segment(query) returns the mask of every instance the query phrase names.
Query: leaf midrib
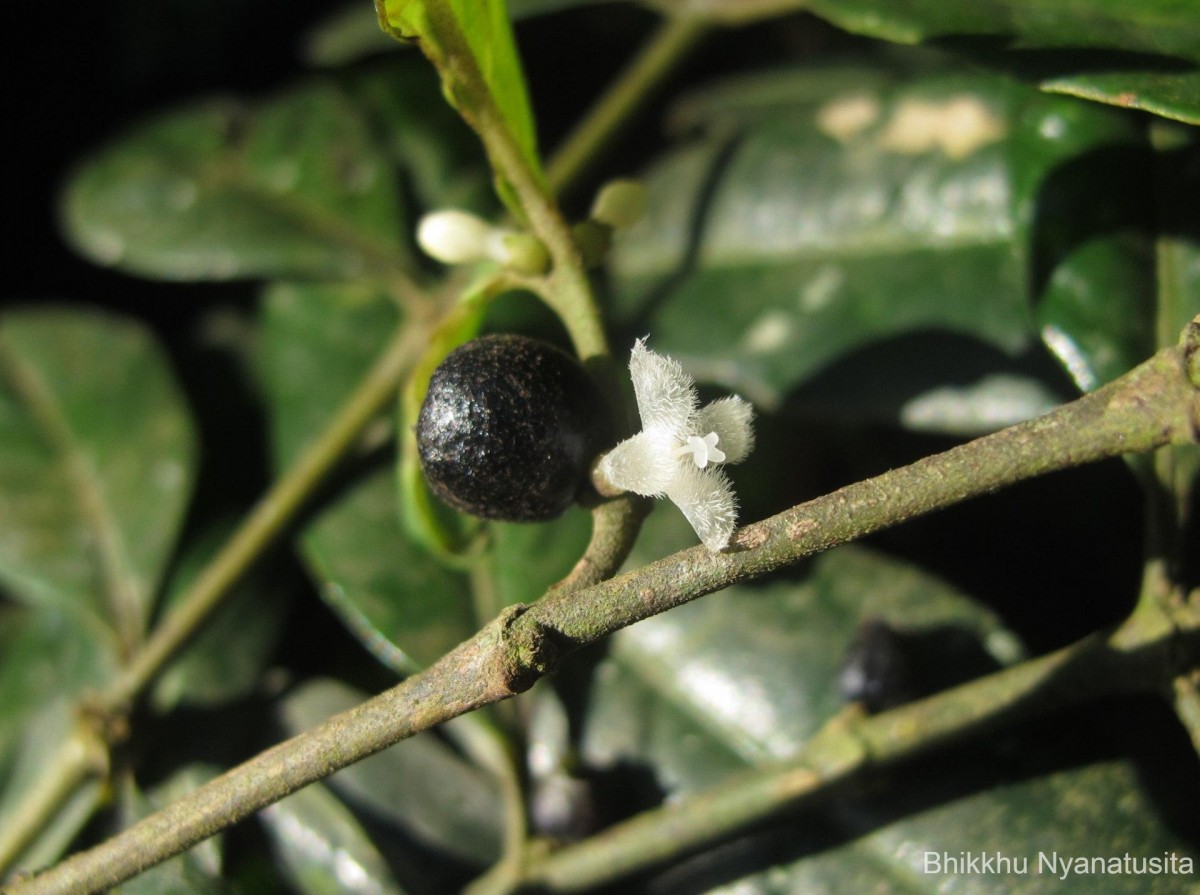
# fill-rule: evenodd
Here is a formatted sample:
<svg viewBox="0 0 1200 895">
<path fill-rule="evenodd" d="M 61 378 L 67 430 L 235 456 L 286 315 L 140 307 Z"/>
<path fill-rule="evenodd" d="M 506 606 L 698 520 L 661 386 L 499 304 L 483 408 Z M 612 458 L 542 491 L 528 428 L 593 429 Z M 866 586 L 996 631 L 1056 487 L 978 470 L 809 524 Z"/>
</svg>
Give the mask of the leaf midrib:
<svg viewBox="0 0 1200 895">
<path fill-rule="evenodd" d="M 77 447 L 75 434 L 54 393 L 35 366 L 21 357 L 19 351 L 10 344 L 8 334 L 0 333 L 0 375 L 7 379 L 31 423 L 50 453 L 62 464 L 78 516 L 93 536 L 93 547 L 103 586 L 103 597 L 123 651 L 131 650 L 142 636 L 141 619 L 137 609 L 141 604 L 139 583 L 133 573 L 124 536 L 105 494 L 101 479 L 86 454 Z"/>
</svg>

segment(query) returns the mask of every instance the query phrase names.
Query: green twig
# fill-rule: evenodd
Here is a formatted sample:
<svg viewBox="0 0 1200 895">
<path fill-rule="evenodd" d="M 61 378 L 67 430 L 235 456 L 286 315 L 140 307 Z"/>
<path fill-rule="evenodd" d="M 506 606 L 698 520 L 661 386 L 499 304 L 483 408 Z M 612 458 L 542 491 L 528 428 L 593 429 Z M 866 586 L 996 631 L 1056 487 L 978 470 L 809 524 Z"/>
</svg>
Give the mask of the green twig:
<svg viewBox="0 0 1200 895">
<path fill-rule="evenodd" d="M 112 721 L 126 717 L 130 707 L 207 620 L 236 583 L 289 524 L 335 465 L 352 449 L 367 424 L 389 405 L 401 378 L 423 344 L 425 329 L 411 324 L 399 330 L 388 347 L 326 429 L 263 498 L 221 550 L 131 658 L 112 686 L 92 700 L 88 710 L 98 717 L 105 716 L 112 730 L 123 726 Z M 96 772 L 98 762 L 79 763 L 78 755 L 92 753 L 94 734 L 79 728 L 44 771 L 45 781 L 34 788 L 0 834 L 0 868 L 12 857 L 9 842 L 26 842 L 33 838 L 56 809 L 46 799 L 66 800 L 74 787 Z"/>
<path fill-rule="evenodd" d="M 653 95 L 653 88 L 661 83 L 712 28 L 697 17 L 681 16 L 668 19 L 655 33 L 637 55 L 557 149 L 547 168 L 547 179 L 553 192 L 563 194 L 572 183 L 577 183 L 621 130 L 629 125 L 637 113 Z"/>
<path fill-rule="evenodd" d="M 422 730 L 525 690 L 572 652 L 623 627 L 739 581 L 759 577 L 792 562 L 889 526 L 1031 477 L 1117 455 L 1196 441 L 1200 418 L 1200 400 L 1191 375 L 1200 343 L 1200 324 L 1194 324 L 1182 346 L 1163 351 L 1118 380 L 1051 413 L 821 497 L 739 530 L 727 550 L 716 554 L 698 546 L 590 587 L 553 593 L 532 607 L 516 606 L 432 666 L 362 705 L 267 751 L 107 841 L 7 890 L 12 895 L 95 892 L 106 889 L 177 853 L 296 790 Z M 872 755 L 906 732 L 894 716 L 885 716 L 864 738 Z M 939 743 L 958 722 L 929 715 L 921 737 Z M 1056 688 L 1042 691 L 1059 700 L 1075 698 Z M 991 706 L 976 705 L 975 713 L 995 714 Z"/>
<path fill-rule="evenodd" d="M 1188 734 L 1196 752 L 1200 756 L 1200 670 L 1193 669 L 1175 679 L 1172 685 L 1175 712 Z"/>
<path fill-rule="evenodd" d="M 105 775 L 108 767 L 108 748 L 87 723 L 80 722 L 48 760 L 44 771 L 13 809 L 0 833 L 0 873 L 12 866 L 36 835 L 52 821 L 63 805 L 84 781 Z"/>
<path fill-rule="evenodd" d="M 426 333 L 422 327 L 409 324 L 399 328 L 386 349 L 324 432 L 258 503 L 232 537 L 147 640 L 102 701 L 118 710 L 134 700 L 186 643 L 263 551 L 289 526 L 317 486 L 354 445 L 368 423 L 389 406 L 403 376 L 424 344 Z"/>
</svg>

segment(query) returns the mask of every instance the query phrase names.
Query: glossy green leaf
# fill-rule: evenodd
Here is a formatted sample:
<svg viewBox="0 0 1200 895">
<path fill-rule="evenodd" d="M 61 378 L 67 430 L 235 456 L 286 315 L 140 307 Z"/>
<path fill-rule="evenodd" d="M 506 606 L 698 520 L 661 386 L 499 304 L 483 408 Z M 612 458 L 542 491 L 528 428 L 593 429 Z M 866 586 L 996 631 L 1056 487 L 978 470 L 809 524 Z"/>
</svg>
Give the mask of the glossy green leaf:
<svg viewBox="0 0 1200 895">
<path fill-rule="evenodd" d="M 1200 122 L 1200 100 L 1195 89 L 1200 78 L 1200 31 L 1193 6 L 1176 0 L 1108 0 L 1071 6 L 1038 0 L 1002 0 L 992 3 L 938 3 L 933 0 L 814 0 L 804 6 L 848 31 L 902 43 L 937 42 L 958 48 L 974 57 L 1020 71 L 1044 89 L 1127 108 L 1136 108 L 1190 123 Z"/>
<path fill-rule="evenodd" d="M 511 26 L 504 0 L 375 0 L 381 26 L 400 40 L 417 40 L 441 74 L 446 98 L 480 134 L 494 162 L 498 192 L 512 213 L 522 218 L 524 214 L 505 170 L 507 164 L 522 164 L 526 175 L 539 185 L 544 182 L 531 108 Z M 519 155 L 519 161 L 508 162 L 494 148 L 500 144 L 511 145 Z"/>
<path fill-rule="evenodd" d="M 249 695 L 258 685 L 282 634 L 287 605 L 280 587 L 271 585 L 271 576 L 262 569 L 240 581 L 194 638 L 156 681 L 151 696 L 153 707 L 164 713 L 177 705 L 214 706 Z M 194 539 L 183 551 L 164 603 L 164 611 L 170 611 L 225 542 L 230 534 L 231 526 L 218 526 Z"/>
<path fill-rule="evenodd" d="M 422 733 L 386 751 L 350 766 L 331 778 L 330 786 L 352 804 L 385 823 L 399 826 L 426 846 L 480 866 L 488 866 L 498 858 L 501 840 L 502 813 L 498 787 L 493 779 L 465 761 L 432 733 Z M 291 733 L 310 728 L 332 714 L 350 709 L 368 696 L 331 679 L 317 679 L 305 685 L 285 698 L 281 708 L 283 722 Z"/>
<path fill-rule="evenodd" d="M 871 68 L 856 80 L 845 67 L 824 72 L 780 74 L 728 83 L 681 107 L 678 121 L 706 128 L 699 140 L 669 153 L 648 171 L 649 215 L 616 241 L 612 261 L 615 309 L 630 332 L 650 333 L 654 346 L 679 358 L 697 378 L 733 388 L 767 411 L 779 408 L 804 382 L 854 352 L 869 352 L 892 339 L 930 334 L 971 344 L 1000 362 L 989 371 L 974 363 L 971 376 L 1019 375 L 1031 410 L 1058 386 L 1026 361 L 1036 354 L 1044 326 L 1058 326 L 1095 382 L 1136 363 L 1148 353 L 1145 322 L 1153 275 L 1142 227 L 1146 183 L 1128 163 L 1146 151 L 1143 135 L 1127 118 L 1087 104 L 1046 96 L 1003 79 L 945 74 L 888 84 Z M 1106 179 L 1119 169 L 1118 196 L 1092 190 L 1088 213 L 1073 218 L 1063 201 L 1078 196 L 1087 177 Z M 947 375 L 968 401 L 981 382 L 962 379 L 968 368 Z M 855 366 L 859 394 L 872 391 Z M 906 399 L 921 399 L 914 381 Z"/>
<path fill-rule="evenodd" d="M 907 773 L 901 805 L 883 807 L 839 804 L 822 821 L 822 830 L 800 827 L 780 832 L 791 841 L 808 844 L 813 853 L 795 860 L 779 860 L 789 847 L 765 837 L 740 856 L 745 867 L 759 857 L 771 868 L 745 876 L 734 883 L 702 889 L 710 895 L 766 895 L 796 891 L 824 895 L 848 892 L 901 891 L 908 893 L 966 892 L 988 895 L 1088 895 L 1100 891 L 1114 895 L 1138 895 L 1150 891 L 1173 895 L 1191 895 L 1200 853 L 1159 818 L 1157 806 L 1132 762 L 1111 760 L 999 784 L 982 792 L 963 794 L 953 781 L 978 770 L 944 762 Z M 1081 869 L 1074 861 L 1102 859 L 1105 870 Z M 1152 873 L 1148 860 L 1155 860 L 1162 869 Z"/>
<path fill-rule="evenodd" d="M 1124 108 L 1137 109 L 1189 124 L 1200 124 L 1200 71 L 1192 67 L 1174 71 L 1091 71 L 1079 74 L 1060 75 L 1043 79 L 1040 87 L 1049 92 L 1060 93 Z"/>
<path fill-rule="evenodd" d="M 153 607 L 160 578 L 175 541 L 191 491 L 195 464 L 195 440 L 187 406 L 160 348 L 138 323 L 89 310 L 60 308 L 13 310 L 0 318 L 0 582 L 19 600 L 102 621 L 128 646 L 140 638 Z"/>
<path fill-rule="evenodd" d="M 403 890 L 394 879 L 386 861 L 350 810 L 322 784 L 314 784 L 261 811 L 260 818 L 271 841 L 273 851 L 288 882 L 302 895 L 402 895 Z"/>
<path fill-rule="evenodd" d="M 215 100 L 147 122 L 96 154 L 69 181 L 64 199 L 64 227 L 71 242 L 92 260 L 146 276 L 173 279 L 226 279 L 257 276 L 347 279 L 370 273 L 384 276 L 404 261 L 404 222 L 395 175 L 364 114 L 335 83 L 318 82 L 254 107 L 230 100 Z"/>
<path fill-rule="evenodd" d="M 808 9 L 848 30 L 902 43 L 915 43 L 923 40 L 960 38 L 981 41 L 988 38 L 1002 46 L 1021 48 L 1080 48 L 1114 50 L 1200 60 L 1200 30 L 1191 4 L 1177 0 L 1098 0 L 1084 4 L 1066 5 L 1045 0 L 1000 0 L 988 3 L 942 3 L 930 0 L 809 0 Z"/>
</svg>

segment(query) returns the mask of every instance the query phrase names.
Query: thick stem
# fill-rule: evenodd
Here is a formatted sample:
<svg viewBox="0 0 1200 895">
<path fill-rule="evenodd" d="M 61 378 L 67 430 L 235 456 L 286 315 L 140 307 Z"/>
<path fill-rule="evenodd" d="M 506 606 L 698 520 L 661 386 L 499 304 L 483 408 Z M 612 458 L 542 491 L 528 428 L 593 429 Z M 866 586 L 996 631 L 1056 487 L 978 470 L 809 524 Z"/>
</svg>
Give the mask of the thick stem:
<svg viewBox="0 0 1200 895">
<path fill-rule="evenodd" d="M 368 702 L 264 753 L 112 839 L 8 890 L 11 894 L 96 892 L 122 881 L 298 789 L 421 730 L 526 689 L 571 652 L 632 623 L 737 582 L 758 577 L 794 561 L 889 526 L 1024 479 L 1127 452 L 1196 441 L 1200 402 L 1188 372 L 1200 333 L 1190 332 L 1187 345 L 1163 351 L 1115 382 L 1049 414 L 845 488 L 739 530 L 729 550 L 717 554 L 697 546 L 591 587 L 554 592 L 533 607 L 513 606 L 484 630 L 423 672 Z M 881 731 L 879 738 L 868 738 L 873 754 L 903 730 Z M 935 723 L 920 736 L 937 741 L 944 737 Z"/>
</svg>

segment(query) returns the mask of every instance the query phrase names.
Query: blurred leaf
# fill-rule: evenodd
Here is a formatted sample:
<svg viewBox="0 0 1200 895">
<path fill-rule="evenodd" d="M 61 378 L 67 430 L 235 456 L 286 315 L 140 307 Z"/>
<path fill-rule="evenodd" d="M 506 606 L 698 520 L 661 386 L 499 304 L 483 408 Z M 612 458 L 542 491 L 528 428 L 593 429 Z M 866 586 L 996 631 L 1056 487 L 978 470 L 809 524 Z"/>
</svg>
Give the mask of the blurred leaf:
<svg viewBox="0 0 1200 895">
<path fill-rule="evenodd" d="M 993 410 L 969 405 L 994 400 L 980 381 L 990 373 L 1014 375 L 1018 360 L 1030 358 L 1046 325 L 1064 333 L 1093 381 L 1102 381 L 1148 354 L 1145 320 L 1154 275 L 1141 229 L 1148 214 L 1143 170 L 1147 152 L 1143 135 L 1127 117 L 1094 106 L 1048 97 L 1003 79 L 945 74 L 889 86 L 874 68 L 857 77 L 845 66 L 825 72 L 775 74 L 718 85 L 676 112 L 676 123 L 703 125 L 701 138 L 658 161 L 647 174 L 651 208 L 646 220 L 617 239 L 611 264 L 617 313 L 630 332 L 651 333 L 656 348 L 678 357 L 696 377 L 735 389 L 767 411 L 778 408 L 798 386 L 839 359 L 904 335 L 931 334 L 972 339 L 1009 366 L 982 371 L 967 353 L 967 367 L 946 372 L 967 405 L 955 414 L 982 419 Z M 1044 396 L 1060 386 L 1042 367 L 1019 390 Z M 1096 179 L 1113 183 L 1118 194 L 1093 189 Z M 1084 182 L 1093 184 L 1082 209 L 1069 204 L 1084 195 Z M 920 382 L 913 382 L 904 400 L 921 398 Z M 854 369 L 858 394 L 870 392 Z M 893 376 L 893 392 L 907 387 Z"/>
<path fill-rule="evenodd" d="M 213 706 L 249 695 L 256 688 L 282 634 L 287 605 L 280 587 L 269 584 L 270 576 L 258 568 L 240 581 L 195 637 L 157 680 L 151 695 L 151 702 L 158 711 L 165 712 L 178 705 Z M 212 528 L 188 544 L 181 555 L 163 610 L 168 612 L 187 591 L 196 578 L 224 544 L 234 526 L 226 525 Z"/>
<path fill-rule="evenodd" d="M 354 805 L 382 821 L 402 827 L 421 842 L 446 854 L 482 867 L 492 864 L 499 856 L 502 833 L 501 800 L 495 780 L 465 761 L 432 733 L 421 733 L 379 754 L 344 769 L 330 779 L 330 786 Z M 284 725 L 291 734 L 309 728 L 333 714 L 350 709 L 365 700 L 368 696 L 331 679 L 316 679 L 290 694 L 280 706 Z"/>
<path fill-rule="evenodd" d="M 494 545 L 496 588 L 500 607 L 520 602 L 528 603 L 539 599 L 551 586 L 565 577 L 584 553 L 591 535 L 591 517 L 589 512 L 577 506 L 571 508 L 560 518 L 550 522 L 537 524 L 494 522 L 489 523 Z"/>
<path fill-rule="evenodd" d="M 69 240 L 91 260 L 146 276 L 170 279 L 227 279 L 243 277 L 352 278 L 371 273 L 384 277 L 406 261 L 401 235 L 405 227 L 395 176 L 363 113 L 334 82 L 320 81 L 255 106 L 218 99 L 144 123 L 94 156 L 69 181 L 64 199 L 64 226 Z"/>
<path fill-rule="evenodd" d="M 445 568 L 429 553 L 405 539 L 398 520 L 394 479 L 389 469 L 380 469 L 353 485 L 315 517 L 300 536 L 302 555 L 321 587 L 321 595 L 379 660 L 400 673 L 410 673 L 433 661 L 476 629 L 467 578 Z M 400 321 L 394 304 L 374 291 L 358 287 L 281 284 L 270 288 L 265 295 L 262 341 L 262 379 L 269 404 L 277 468 L 284 469 L 327 424 L 359 382 Z"/>
<path fill-rule="evenodd" d="M 987 4 L 969 3 L 947 4 L 929 0 L 816 0 L 803 6 L 848 31 L 905 44 L 927 41 L 957 48 L 977 61 L 990 61 L 1018 71 L 1048 90 L 1128 108 L 1136 108 L 1190 123 L 1200 123 L 1200 95 L 1195 88 L 1200 81 L 1200 27 L 1193 7 L 1170 0 L 1103 0 L 1075 6 L 1055 5 L 1039 0 L 1002 0 Z"/>
<path fill-rule="evenodd" d="M 0 764 L 22 736 L 29 717 L 61 696 L 70 697 L 88 689 L 98 689 L 115 676 L 118 666 L 118 653 L 109 633 L 90 619 L 52 608 L 33 610 L 14 605 L 0 605 L 0 715 Z"/>
<path fill-rule="evenodd" d="M 339 76 L 339 82 L 362 110 L 382 148 L 405 177 L 405 189 L 410 189 L 420 211 L 450 207 L 464 209 L 486 216 L 495 215 L 497 207 L 484 154 L 467 125 L 440 97 L 438 78 L 425 61 L 414 54 L 410 58 L 390 59 L 383 63 L 353 69 Z M 412 213 L 409 220 L 415 221 L 419 215 Z"/>
<path fill-rule="evenodd" d="M 262 811 L 260 818 L 271 840 L 273 851 L 289 883 L 302 895 L 401 895 L 403 891 L 395 881 L 385 860 L 349 809 L 322 784 L 313 784 Z"/>
<path fill-rule="evenodd" d="M 279 283 L 269 286 L 263 294 L 260 375 L 269 405 L 272 454 L 276 470 L 286 469 L 325 428 L 383 350 L 402 320 L 397 305 L 373 287 L 359 284 L 313 284 Z"/>
<path fill-rule="evenodd" d="M 396 513 L 394 476 L 387 469 L 378 471 L 346 491 L 338 501 L 314 519 L 301 537 L 303 555 L 321 588 L 323 598 L 379 661 L 400 673 L 408 674 L 428 665 L 473 633 L 477 626 L 473 610 L 471 587 L 466 577 L 443 566 L 432 554 L 408 541 L 402 533 Z"/>
<path fill-rule="evenodd" d="M 316 67 L 336 67 L 350 64 L 366 57 L 398 49 L 398 44 L 381 29 L 377 16 L 366 3 L 352 3 L 343 5 L 317 23 L 305 37 L 303 44 L 303 56 L 307 64 Z"/>
<path fill-rule="evenodd" d="M 166 357 L 145 330 L 137 323 L 88 310 L 55 308 L 11 311 L 0 318 L 0 579 L 18 600 L 104 621 L 127 648 L 141 637 L 191 492 L 195 462 L 194 434 L 185 401 L 173 378 Z"/>
<path fill-rule="evenodd" d="M 381 26 L 400 40 L 416 40 L 442 75 L 445 98 L 461 113 L 464 119 L 478 131 L 493 158 L 498 193 L 513 214 L 523 219 L 523 211 L 505 171 L 506 163 L 492 148 L 499 143 L 512 143 L 528 176 L 540 184 L 544 181 L 531 108 L 505 2 L 497 0 L 375 0 Z"/>
<path fill-rule="evenodd" d="M 1021 48 L 1041 48 L 1048 47 L 1106 49 L 1200 60 L 1200 27 L 1189 5 L 1170 0 L 1097 0 L 1076 6 L 1048 3 L 1043 0 L 999 0 L 989 3 L 941 3 L 933 0 L 812 0 L 806 6 L 813 12 L 851 31 L 901 43 L 915 43 L 921 40 L 963 38 L 982 43 L 987 38 L 1000 45 Z"/>
<path fill-rule="evenodd" d="M 1160 345 L 1174 344 L 1185 327 L 1200 311 L 1200 224 L 1193 199 L 1200 187 L 1200 140 L 1195 129 L 1163 124 L 1156 129 L 1156 185 L 1161 227 L 1158 244 L 1158 309 L 1161 321 L 1158 336 Z"/>
</svg>

